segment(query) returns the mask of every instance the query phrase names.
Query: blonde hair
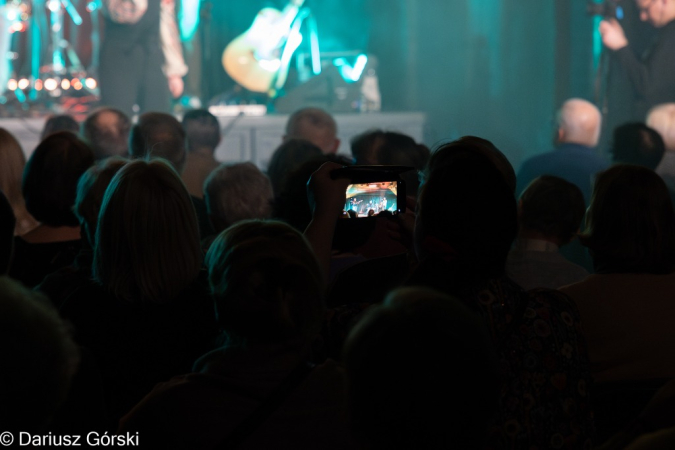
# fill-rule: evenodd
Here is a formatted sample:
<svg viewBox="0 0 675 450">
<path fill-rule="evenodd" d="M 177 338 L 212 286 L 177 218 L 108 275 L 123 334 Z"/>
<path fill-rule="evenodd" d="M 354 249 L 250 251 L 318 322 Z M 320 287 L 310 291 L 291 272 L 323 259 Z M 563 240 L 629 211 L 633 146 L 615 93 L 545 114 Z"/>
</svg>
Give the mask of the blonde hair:
<svg viewBox="0 0 675 450">
<path fill-rule="evenodd" d="M 4 128 L 0 128 L 0 188 L 4 193 L 13 209 L 16 219 L 15 234 L 20 235 L 29 231 L 33 228 L 38 225 L 37 221 L 33 218 L 27 210 L 21 188 L 23 173 L 26 162 L 25 156 L 20 144 L 17 140 L 9 131 Z"/>
<path fill-rule="evenodd" d="M 675 151 L 675 103 L 666 103 L 655 106 L 648 112 L 646 120 L 647 125 L 659 132 L 665 143 L 666 151 Z"/>
<path fill-rule="evenodd" d="M 99 215 L 96 233 L 93 270 L 94 278 L 118 298 L 133 302 L 166 303 L 170 301 L 197 278 L 203 259 L 200 244 L 196 214 L 188 193 L 179 176 L 169 163 L 163 160 L 137 161 L 126 164 L 115 176 L 106 191 Z"/>
</svg>

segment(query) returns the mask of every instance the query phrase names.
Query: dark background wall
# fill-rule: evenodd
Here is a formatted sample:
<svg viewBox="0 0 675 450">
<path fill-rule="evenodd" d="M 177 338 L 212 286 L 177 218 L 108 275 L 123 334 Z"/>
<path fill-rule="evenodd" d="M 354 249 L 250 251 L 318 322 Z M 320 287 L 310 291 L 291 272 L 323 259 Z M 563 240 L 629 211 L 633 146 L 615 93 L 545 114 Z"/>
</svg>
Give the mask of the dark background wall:
<svg viewBox="0 0 675 450">
<path fill-rule="evenodd" d="M 428 115 L 427 145 L 440 140 L 472 134 L 490 139 L 504 151 L 517 169 L 524 158 L 551 149 L 555 111 L 563 100 L 570 97 L 595 98 L 594 20 L 586 15 L 586 0 L 322 0 L 307 2 L 317 18 L 322 51 L 364 50 L 378 57 L 378 72 L 384 111 L 425 111 Z M 210 58 L 203 66 L 201 87 L 203 96 L 209 98 L 230 89 L 233 84 L 220 65 L 220 56 L 227 43 L 249 27 L 258 10 L 266 6 L 284 8 L 284 0 L 235 2 L 212 0 L 210 4 L 208 47 Z M 613 76 L 608 91 L 618 106 L 630 93 L 619 73 Z M 632 0 L 622 0 L 627 9 L 634 8 Z M 643 40 L 644 28 L 636 31 Z"/>
</svg>

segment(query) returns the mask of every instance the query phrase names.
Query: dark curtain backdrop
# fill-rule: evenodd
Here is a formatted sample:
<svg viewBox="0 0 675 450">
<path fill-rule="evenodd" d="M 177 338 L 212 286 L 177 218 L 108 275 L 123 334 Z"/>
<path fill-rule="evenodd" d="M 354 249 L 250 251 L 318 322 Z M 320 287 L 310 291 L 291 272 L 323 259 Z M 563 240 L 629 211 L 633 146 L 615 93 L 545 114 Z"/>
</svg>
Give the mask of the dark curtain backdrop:
<svg viewBox="0 0 675 450">
<path fill-rule="evenodd" d="M 323 51 L 364 49 L 379 59 L 379 78 L 384 111 L 425 111 L 428 115 L 427 145 L 439 140 L 473 134 L 491 139 L 505 152 L 516 168 L 528 156 L 551 149 L 555 110 L 564 98 L 578 96 L 593 100 L 593 21 L 585 12 L 585 0 L 320 0 L 307 2 L 317 18 Z M 205 63 L 204 97 L 211 97 L 232 87 L 232 83 L 220 64 L 220 56 L 228 42 L 248 28 L 258 10 L 265 6 L 284 7 L 284 0 L 235 2 L 211 0 L 211 60 Z"/>
</svg>

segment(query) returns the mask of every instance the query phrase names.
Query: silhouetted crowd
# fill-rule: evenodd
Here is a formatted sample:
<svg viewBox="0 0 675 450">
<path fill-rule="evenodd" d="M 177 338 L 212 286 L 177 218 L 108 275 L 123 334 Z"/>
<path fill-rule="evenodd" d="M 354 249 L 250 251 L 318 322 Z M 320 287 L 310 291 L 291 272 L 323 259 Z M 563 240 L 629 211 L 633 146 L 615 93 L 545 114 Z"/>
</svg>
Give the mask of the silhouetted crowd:
<svg viewBox="0 0 675 450">
<path fill-rule="evenodd" d="M 675 448 L 675 226 L 674 197 L 675 105 L 656 106 L 644 123 L 625 124 L 614 131 L 610 162 L 596 148 L 602 123 L 598 109 L 584 100 L 570 99 L 558 113 L 558 147 L 525 161 L 517 172 L 494 143 L 472 135 L 441 143 L 431 150 L 402 133 L 368 129 L 351 141 L 352 155 L 336 154 L 340 141 L 336 122 L 326 111 L 307 107 L 292 114 L 265 171 L 250 162 L 220 164 L 213 155 L 222 140 L 218 120 L 206 110 L 188 111 L 180 121 L 167 113 L 143 113 L 134 124 L 123 112 L 108 107 L 93 111 L 81 125 L 68 116 L 52 116 L 28 161 L 16 137 L 0 127 L 0 381 L 0 445 L 11 435 L 15 445 L 65 446 L 79 435 L 83 447 L 102 435 L 117 446 L 194 449 L 647 449 Z M 388 205 L 382 213 L 356 213 L 352 185 L 362 183 L 347 166 L 367 166 L 370 174 L 396 166 L 400 178 L 376 193 Z"/>
</svg>

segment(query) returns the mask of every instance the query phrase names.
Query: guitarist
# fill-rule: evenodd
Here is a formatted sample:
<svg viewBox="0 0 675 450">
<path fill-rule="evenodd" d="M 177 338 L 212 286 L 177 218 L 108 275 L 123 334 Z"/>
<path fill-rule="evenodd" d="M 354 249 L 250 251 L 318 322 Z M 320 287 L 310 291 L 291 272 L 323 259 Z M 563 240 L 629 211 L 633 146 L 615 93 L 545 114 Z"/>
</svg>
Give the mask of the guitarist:
<svg viewBox="0 0 675 450">
<path fill-rule="evenodd" d="M 168 112 L 170 108 L 170 96 L 179 97 L 183 91 L 183 76 L 187 73 L 188 69 L 184 61 L 175 15 L 175 0 L 103 0 L 103 9 L 105 20 L 105 33 L 101 48 L 99 73 L 101 89 L 101 100 L 104 105 L 117 108 L 131 116 L 133 105 L 138 103 L 141 112 L 148 111 Z"/>
</svg>

